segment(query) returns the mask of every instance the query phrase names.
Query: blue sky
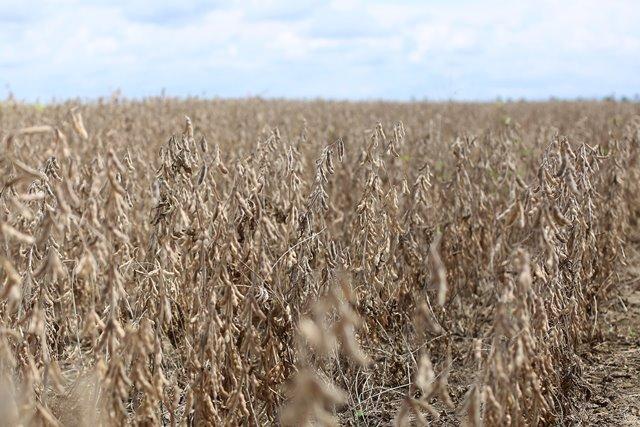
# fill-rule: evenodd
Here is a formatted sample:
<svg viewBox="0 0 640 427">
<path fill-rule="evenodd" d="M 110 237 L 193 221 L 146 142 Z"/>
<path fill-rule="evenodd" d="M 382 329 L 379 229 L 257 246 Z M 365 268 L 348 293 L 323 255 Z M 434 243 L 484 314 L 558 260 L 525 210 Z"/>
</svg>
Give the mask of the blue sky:
<svg viewBox="0 0 640 427">
<path fill-rule="evenodd" d="M 437 0 L 430 1 L 352 0 L 323 1 L 265 0 L 243 1 L 59 0 L 55 1 L 0 0 L 0 91 L 11 92 L 19 99 L 45 101 L 73 97 L 93 98 L 108 95 L 118 89 L 127 97 L 158 95 L 163 88 L 168 95 L 238 97 L 254 95 L 269 97 L 363 99 L 380 98 L 404 100 L 414 98 L 476 100 L 523 97 L 531 99 L 615 96 L 633 97 L 640 92 L 640 0 L 497 1 Z"/>
</svg>

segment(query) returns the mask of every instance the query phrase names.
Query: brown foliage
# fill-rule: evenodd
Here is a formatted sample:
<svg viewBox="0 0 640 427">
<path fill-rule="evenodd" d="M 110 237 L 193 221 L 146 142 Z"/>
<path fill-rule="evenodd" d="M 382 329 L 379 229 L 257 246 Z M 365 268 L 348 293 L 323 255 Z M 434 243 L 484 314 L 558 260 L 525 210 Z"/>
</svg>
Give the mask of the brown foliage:
<svg viewBox="0 0 640 427">
<path fill-rule="evenodd" d="M 372 424 L 380 422 L 521 425 L 560 422 L 572 407 L 572 395 L 585 389 L 577 347 L 598 336 L 597 305 L 614 295 L 624 263 L 628 231 L 637 214 L 638 150 L 640 142 L 640 109 L 636 103 L 431 104 L 183 100 L 160 98 L 134 102 L 116 99 L 83 105 L 57 104 L 41 110 L 12 102 L 0 103 L 0 417 L 10 423 L 58 425 L 133 424 L 153 425 Z"/>
</svg>

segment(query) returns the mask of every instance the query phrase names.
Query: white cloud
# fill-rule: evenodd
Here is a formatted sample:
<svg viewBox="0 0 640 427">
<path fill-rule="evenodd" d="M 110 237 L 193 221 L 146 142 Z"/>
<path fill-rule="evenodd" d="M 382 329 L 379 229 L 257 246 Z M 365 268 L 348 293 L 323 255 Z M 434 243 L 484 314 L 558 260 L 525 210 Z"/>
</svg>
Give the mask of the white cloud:
<svg viewBox="0 0 640 427">
<path fill-rule="evenodd" d="M 503 1 L 472 2 L 468 0 L 395 2 L 390 0 L 283 1 L 273 0 L 191 1 L 172 0 L 158 4 L 149 0 L 64 0 L 60 1 L 0 0 L 0 84 L 8 84 L 18 97 L 32 99 L 39 98 L 104 95 L 118 87 L 131 97 L 158 93 L 163 88 L 176 95 L 207 93 L 211 95 L 242 96 L 249 92 L 280 96 L 370 97 L 490 98 L 500 95 L 541 97 L 619 94 L 632 95 L 640 89 L 640 3 L 630 0 Z"/>
</svg>

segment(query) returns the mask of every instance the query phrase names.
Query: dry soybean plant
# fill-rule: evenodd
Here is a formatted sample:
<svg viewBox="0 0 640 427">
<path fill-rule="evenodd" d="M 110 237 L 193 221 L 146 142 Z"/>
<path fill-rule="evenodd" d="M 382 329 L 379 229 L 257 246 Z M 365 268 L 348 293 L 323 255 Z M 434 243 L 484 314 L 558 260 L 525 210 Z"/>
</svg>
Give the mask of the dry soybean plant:
<svg viewBox="0 0 640 427">
<path fill-rule="evenodd" d="M 116 98 L 88 103 L 65 102 L 40 108 L 10 100 L 0 104 L 0 419 L 11 425 L 380 425 L 533 425 L 569 422 L 577 401 L 588 397 L 590 386 L 582 374 L 580 348 L 600 339 L 598 307 L 617 295 L 626 270 L 629 231 L 638 221 L 638 150 L 640 146 L 640 107 L 634 103 L 588 102 L 462 104 L 302 102 L 253 99 L 232 101 L 155 98 L 134 102 Z"/>
</svg>

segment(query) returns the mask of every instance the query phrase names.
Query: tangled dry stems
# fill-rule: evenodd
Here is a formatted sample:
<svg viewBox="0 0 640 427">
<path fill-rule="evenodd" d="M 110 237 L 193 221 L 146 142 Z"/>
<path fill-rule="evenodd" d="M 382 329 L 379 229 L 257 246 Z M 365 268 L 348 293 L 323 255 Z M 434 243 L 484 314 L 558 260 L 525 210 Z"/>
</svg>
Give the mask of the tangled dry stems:
<svg viewBox="0 0 640 427">
<path fill-rule="evenodd" d="M 640 142 L 640 109 L 636 103 L 426 104 L 174 100 L 161 98 L 135 102 L 116 99 L 89 104 L 63 103 L 39 109 L 9 101 L 0 105 L 0 383 L 0 416 L 10 424 L 38 425 L 143 424 L 153 425 L 372 424 L 392 422 L 397 425 L 462 422 L 469 425 L 529 425 L 563 421 L 572 409 L 573 397 L 589 391 L 582 377 L 578 346 L 598 339 L 598 305 L 616 293 L 625 261 L 625 248 L 637 215 L 638 150 Z"/>
</svg>

